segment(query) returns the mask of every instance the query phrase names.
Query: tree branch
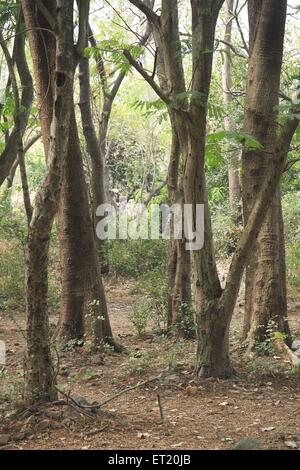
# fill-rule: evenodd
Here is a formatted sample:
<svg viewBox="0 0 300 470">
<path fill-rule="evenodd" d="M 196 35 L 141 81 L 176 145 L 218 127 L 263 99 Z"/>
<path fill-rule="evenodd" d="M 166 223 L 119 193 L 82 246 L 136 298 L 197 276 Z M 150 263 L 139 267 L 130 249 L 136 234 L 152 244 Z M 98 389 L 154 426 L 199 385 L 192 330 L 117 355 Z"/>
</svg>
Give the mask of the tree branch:
<svg viewBox="0 0 300 470">
<path fill-rule="evenodd" d="M 243 52 L 243 51 L 238 50 L 234 45 L 227 41 L 226 40 L 218 39 L 217 41 L 221 43 L 222 43 L 230 48 L 236 55 L 245 59 L 247 59 L 249 58 L 248 54 Z"/>
<path fill-rule="evenodd" d="M 156 14 L 153 10 L 153 9 L 148 6 L 141 0 L 129 0 L 131 4 L 132 3 L 135 6 L 143 13 L 144 13 L 147 18 L 151 23 L 156 25 L 159 23 L 160 19 L 159 15 Z"/>
<path fill-rule="evenodd" d="M 140 74 L 147 82 L 161 99 L 167 104 L 169 105 L 171 102 L 168 96 L 164 94 L 162 90 L 152 78 L 138 62 L 133 58 L 131 54 L 128 50 L 124 50 L 123 53 L 125 57 L 126 57 L 128 61 Z"/>
<path fill-rule="evenodd" d="M 89 16 L 90 0 L 79 0 L 77 1 L 79 12 L 79 27 L 78 38 L 76 48 L 78 56 L 82 56 L 85 46 L 86 48 L 88 29 L 89 31 L 89 22 L 88 24 Z"/>
<path fill-rule="evenodd" d="M 32 207 L 31 203 L 25 164 L 24 158 L 23 137 L 21 121 L 20 115 L 21 113 L 20 104 L 20 100 L 18 88 L 17 80 L 14 69 L 14 63 L 3 37 L 1 30 L 0 33 L 0 42 L 6 61 L 10 77 L 12 87 L 14 102 L 14 122 L 16 130 L 16 143 L 17 153 L 20 169 L 23 193 L 24 205 L 29 225 L 32 217 Z"/>
<path fill-rule="evenodd" d="M 44 4 L 42 0 L 34 0 L 38 8 L 45 18 L 51 27 L 53 31 L 56 29 L 56 20 Z"/>
</svg>

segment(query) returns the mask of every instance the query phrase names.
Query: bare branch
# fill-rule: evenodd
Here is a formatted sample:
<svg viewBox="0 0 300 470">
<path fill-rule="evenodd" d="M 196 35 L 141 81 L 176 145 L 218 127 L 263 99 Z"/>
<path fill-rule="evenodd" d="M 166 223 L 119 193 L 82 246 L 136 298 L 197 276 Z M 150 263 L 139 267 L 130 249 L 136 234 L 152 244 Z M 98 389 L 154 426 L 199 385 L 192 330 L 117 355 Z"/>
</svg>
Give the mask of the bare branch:
<svg viewBox="0 0 300 470">
<path fill-rule="evenodd" d="M 123 53 L 125 57 L 126 57 L 128 61 L 140 74 L 147 82 L 153 89 L 156 93 L 165 103 L 169 105 L 171 101 L 170 100 L 168 96 L 164 94 L 162 90 L 152 78 L 138 62 L 133 58 L 131 54 L 128 50 L 124 50 Z"/>
<path fill-rule="evenodd" d="M 160 18 L 153 10 L 153 9 L 146 5 L 144 1 L 140 0 L 129 0 L 130 2 L 131 3 L 138 8 L 141 12 L 145 14 L 145 15 L 151 23 L 157 25 L 159 22 Z"/>
<path fill-rule="evenodd" d="M 229 42 L 225 40 L 218 39 L 217 41 L 221 43 L 222 43 L 230 48 L 234 53 L 236 55 L 242 58 L 247 59 L 249 58 L 248 54 L 240 50 L 232 44 Z"/>
</svg>

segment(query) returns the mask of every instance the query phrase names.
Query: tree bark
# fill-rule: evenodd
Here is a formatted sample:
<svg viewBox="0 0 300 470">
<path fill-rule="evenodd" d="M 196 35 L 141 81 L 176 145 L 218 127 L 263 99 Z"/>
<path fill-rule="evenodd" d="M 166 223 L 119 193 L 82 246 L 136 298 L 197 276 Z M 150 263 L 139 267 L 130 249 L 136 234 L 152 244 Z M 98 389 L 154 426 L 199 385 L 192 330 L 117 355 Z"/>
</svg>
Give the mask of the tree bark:
<svg viewBox="0 0 300 470">
<path fill-rule="evenodd" d="M 263 150 L 251 151 L 245 149 L 242 156 L 243 173 L 243 200 L 244 218 L 246 222 L 268 172 L 269 167 L 272 162 L 278 124 L 278 97 L 279 93 L 286 13 L 286 6 L 284 1 L 276 10 L 270 1 L 263 2 L 259 5 L 255 2 L 249 1 L 250 37 L 254 42 L 250 44 L 250 58 L 245 120 L 244 128 L 246 132 L 254 136 L 263 146 Z M 280 193 L 279 188 L 275 194 L 255 246 L 254 252 L 246 271 L 244 338 L 248 337 L 249 343 L 248 352 L 255 350 L 256 345 L 266 339 L 270 328 L 280 331 L 290 337 L 287 315 L 284 233 Z"/>
<path fill-rule="evenodd" d="M 177 2 L 172 1 L 169 9 L 164 3 L 161 17 L 164 28 L 163 32 L 155 26 L 152 27 L 156 48 L 156 63 L 157 75 L 161 90 L 175 100 L 178 95 L 186 91 L 183 66 L 181 57 L 178 53 L 178 46 L 180 42 L 178 18 L 178 7 Z M 184 240 L 175 240 L 173 230 L 174 220 L 172 216 L 171 225 L 171 236 L 168 254 L 168 316 L 167 323 L 168 329 L 176 328 L 177 332 L 183 335 L 191 335 L 191 329 L 186 330 L 185 325 L 186 316 L 191 314 L 192 297 L 191 292 L 191 275 L 190 252 L 186 250 Z M 184 200 L 182 177 L 182 165 L 180 166 L 181 151 L 179 133 L 177 127 L 178 123 L 172 106 L 168 106 L 168 110 L 172 133 L 172 139 L 168 170 L 168 194 L 171 205 L 180 204 L 183 210 Z M 171 72 L 173 68 L 178 72 L 175 76 Z"/>
<path fill-rule="evenodd" d="M 34 210 L 29 228 L 26 255 L 26 295 L 28 360 L 27 365 L 27 390 L 30 401 L 48 401 L 56 399 L 55 378 L 51 355 L 49 332 L 47 297 L 48 291 L 48 255 L 51 230 L 55 214 L 57 210 L 68 143 L 68 132 L 73 89 L 73 72 L 72 59 L 73 37 L 73 0 L 57 0 L 58 8 L 57 12 L 56 59 L 54 74 L 55 80 L 53 113 L 48 151 L 48 159 L 45 177 L 36 197 Z M 25 17 L 30 6 L 28 1 L 22 0 L 22 4 Z M 35 54 L 31 47 L 31 51 L 33 58 Z"/>
<path fill-rule="evenodd" d="M 74 112 L 73 99 L 70 104 L 70 125 L 68 131 L 68 151 L 63 178 L 63 189 L 61 195 L 58 216 L 58 235 L 60 242 L 62 290 L 61 295 L 61 311 L 58 334 L 63 343 L 73 339 L 82 339 L 84 331 L 84 320 L 86 301 L 97 283 L 101 284 L 101 279 L 98 277 L 91 281 L 92 272 L 96 277 L 96 271 L 91 268 L 95 254 L 93 250 L 93 241 L 85 234 L 90 231 L 91 219 L 82 162 L 82 158 Z M 53 33 L 49 32 L 49 25 L 42 13 L 38 10 L 34 1 L 30 0 L 23 0 L 26 7 L 26 26 L 29 30 L 29 36 L 40 106 L 40 116 L 43 141 L 46 157 L 49 151 L 50 135 L 50 117 L 53 110 L 53 92 L 55 85 L 53 67 L 55 52 L 55 44 Z M 74 72 L 81 53 L 72 44 L 72 65 Z M 55 19 L 56 13 L 56 2 L 52 0 L 47 3 L 47 9 Z M 109 323 L 103 329 L 109 332 L 109 342 L 113 342 L 108 318 L 105 314 L 105 323 Z M 103 296 L 104 298 L 104 290 L 100 297 L 100 304 L 105 311 Z M 36 30 L 40 25 L 48 31 Z M 84 36 L 84 47 L 86 36 Z M 89 258 L 90 267 L 87 262 Z"/>
<path fill-rule="evenodd" d="M 64 184 L 60 207 L 60 223 L 59 234 L 62 257 L 71 261 L 62 268 L 62 286 L 61 309 L 59 337 L 64 342 L 74 339 L 82 339 L 84 334 L 84 317 L 85 307 L 88 301 L 88 312 L 92 314 L 93 346 L 100 346 L 104 343 L 109 343 L 119 351 L 119 346 L 114 343 L 108 315 L 106 300 L 99 267 L 92 219 L 90 213 L 89 202 L 84 174 L 82 156 L 73 104 L 69 134 L 69 143 Z"/>
<path fill-rule="evenodd" d="M 231 44 L 233 16 L 234 6 L 235 0 L 226 0 L 225 32 L 224 37 L 225 46 L 224 47 L 225 52 L 224 57 L 222 80 L 223 80 L 223 98 L 226 108 L 226 116 L 224 119 L 224 127 L 226 131 L 233 131 L 234 128 L 229 106 L 232 102 L 233 98 L 231 93 L 232 87 L 231 49 L 227 43 Z M 234 224 L 237 225 L 241 222 L 241 210 L 240 206 L 241 198 L 241 193 L 239 173 L 239 165 L 240 167 L 239 155 L 236 153 L 229 157 L 228 175 L 229 189 L 230 215 Z"/>
</svg>

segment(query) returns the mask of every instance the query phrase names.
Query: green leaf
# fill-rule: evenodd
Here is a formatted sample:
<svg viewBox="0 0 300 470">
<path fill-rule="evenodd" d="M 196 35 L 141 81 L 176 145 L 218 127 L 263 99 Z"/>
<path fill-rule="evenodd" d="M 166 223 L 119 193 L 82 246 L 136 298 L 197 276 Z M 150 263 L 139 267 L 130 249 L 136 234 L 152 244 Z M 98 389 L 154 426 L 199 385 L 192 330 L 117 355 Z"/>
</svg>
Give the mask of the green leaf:
<svg viewBox="0 0 300 470">
<path fill-rule="evenodd" d="M 249 149 L 258 150 L 263 148 L 262 144 L 256 139 L 252 136 L 246 133 L 242 132 L 227 131 L 223 130 L 224 131 L 220 131 L 207 135 L 207 143 L 215 143 L 225 139 L 236 142 L 236 143 L 243 144 L 245 148 Z"/>
</svg>

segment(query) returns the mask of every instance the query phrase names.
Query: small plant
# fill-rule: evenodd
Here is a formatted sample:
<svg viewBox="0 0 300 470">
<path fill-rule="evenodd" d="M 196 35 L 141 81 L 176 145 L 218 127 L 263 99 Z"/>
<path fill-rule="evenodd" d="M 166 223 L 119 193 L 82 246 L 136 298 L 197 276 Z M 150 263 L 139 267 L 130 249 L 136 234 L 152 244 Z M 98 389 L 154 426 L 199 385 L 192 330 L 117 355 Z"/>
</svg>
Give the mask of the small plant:
<svg viewBox="0 0 300 470">
<path fill-rule="evenodd" d="M 149 353 L 142 351 L 134 351 L 129 354 L 129 358 L 128 359 L 123 365 L 123 367 L 128 374 L 141 375 L 148 369 L 150 364 L 151 364 L 152 359 L 152 355 Z"/>
<path fill-rule="evenodd" d="M 145 298 L 138 298 L 135 302 L 132 309 L 129 313 L 129 319 L 132 323 L 138 334 L 139 335 L 145 334 L 148 325 L 150 312 L 149 307 L 149 299 Z"/>
<path fill-rule="evenodd" d="M 185 338 L 190 339 L 191 339 L 195 338 L 196 334 L 195 311 L 191 303 L 189 302 L 183 302 L 181 303 L 180 312 L 180 318 L 178 322 L 177 323 L 177 328 Z"/>
<path fill-rule="evenodd" d="M 274 320 L 270 320 L 267 325 L 265 338 L 261 341 L 256 341 L 254 348 L 254 352 L 260 355 L 265 355 L 269 356 L 274 354 L 276 352 L 274 346 L 274 339 L 279 339 L 283 341 L 287 340 L 287 336 L 277 330 L 278 326 Z M 260 327 L 258 325 L 258 330 Z"/>
</svg>

